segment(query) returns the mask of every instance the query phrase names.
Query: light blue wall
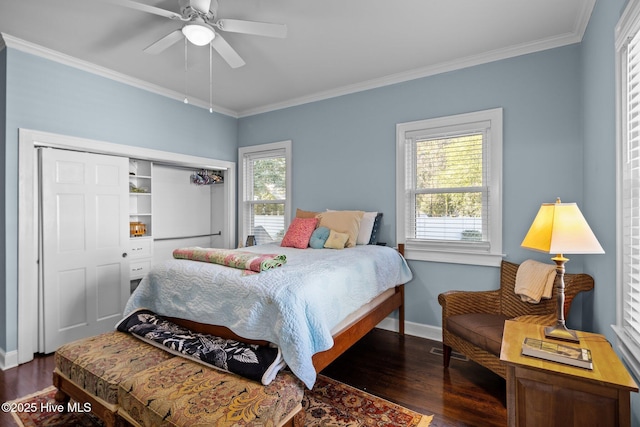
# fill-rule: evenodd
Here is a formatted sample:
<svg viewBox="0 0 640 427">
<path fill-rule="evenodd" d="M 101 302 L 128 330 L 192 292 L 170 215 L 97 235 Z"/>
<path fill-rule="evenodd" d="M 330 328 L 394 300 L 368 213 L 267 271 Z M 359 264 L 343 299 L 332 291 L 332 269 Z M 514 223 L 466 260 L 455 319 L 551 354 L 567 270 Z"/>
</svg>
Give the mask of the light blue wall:
<svg viewBox="0 0 640 427">
<path fill-rule="evenodd" d="M 1 269 L 0 290 L 2 307 L 0 316 L 3 320 L 0 335 L 0 348 L 10 352 L 17 349 L 17 301 L 18 153 L 18 128 L 24 128 L 109 142 L 231 161 L 237 161 L 237 119 L 196 107 L 136 88 L 14 49 L 8 48 L 1 52 L 0 66 L 6 65 L 6 100 L 1 111 L 7 114 L 1 121 L 5 126 L 2 133 L 5 142 L 1 157 L 5 166 L 2 178 L 6 183 L 2 185 L 4 206 L 0 216 L 4 225 L 0 232 L 5 242 L 0 254 L 4 263 Z"/>
<path fill-rule="evenodd" d="M 583 207 L 583 213 L 589 216 L 591 226 L 600 231 L 597 235 L 607 255 L 588 256 L 585 263 L 585 271 L 594 276 L 597 285 L 593 293 L 593 311 L 590 315 L 593 329 L 605 334 L 611 342 L 615 338 L 610 326 L 616 322 L 616 219 L 615 211 L 616 201 L 616 144 L 615 113 L 616 109 L 614 28 L 624 8 L 625 0 L 598 1 L 583 41 L 581 67 L 583 74 L 582 84 L 583 102 L 584 154 L 583 162 L 585 166 L 584 183 L 585 202 Z"/>
<path fill-rule="evenodd" d="M 7 129 L 8 141 L 17 141 L 16 128 L 25 128 L 88 138 L 123 144 L 187 154 L 193 154 L 225 160 L 236 161 L 237 122 L 235 118 L 216 113 L 210 114 L 207 110 L 177 101 L 17 50 L 8 48 L 8 63 L 7 100 L 8 104 Z"/>
<path fill-rule="evenodd" d="M 589 217 L 592 227 L 599 230 L 598 238 L 607 254 L 586 257 L 584 270 L 595 277 L 596 286 L 591 299 L 585 306 L 585 319 L 590 319 L 592 329 L 606 335 L 610 342 L 615 342 L 615 337 L 610 326 L 616 323 L 616 221 L 615 213 L 616 193 L 616 143 L 615 40 L 614 30 L 626 4 L 626 0 L 598 0 L 582 44 L 581 68 L 583 73 L 582 86 L 583 102 L 584 154 L 584 201 L 583 212 Z M 636 393 L 631 393 L 632 403 L 632 426 L 640 427 L 640 396 Z"/>
<path fill-rule="evenodd" d="M 381 241 L 395 244 L 395 127 L 397 123 L 499 107 L 504 108 L 504 250 L 508 259 L 516 261 L 532 258 L 550 262 L 544 255 L 521 249 L 520 244 L 542 202 L 553 202 L 557 197 L 582 204 L 583 190 L 580 46 L 574 45 L 547 51 L 304 105 L 239 119 L 239 146 L 291 139 L 293 156 L 293 206 L 309 210 L 323 210 L 327 208 L 376 210 L 384 213 Z M 423 324 L 441 326 L 441 309 L 437 302 L 437 294 L 452 289 L 490 289 L 498 286 L 498 268 L 412 261 L 410 265 L 415 277 L 407 286 L 407 320 Z M 569 272 L 582 270 L 582 260 L 576 255 L 566 267 Z M 580 305 L 578 301 L 569 320 L 580 327 Z"/>
</svg>

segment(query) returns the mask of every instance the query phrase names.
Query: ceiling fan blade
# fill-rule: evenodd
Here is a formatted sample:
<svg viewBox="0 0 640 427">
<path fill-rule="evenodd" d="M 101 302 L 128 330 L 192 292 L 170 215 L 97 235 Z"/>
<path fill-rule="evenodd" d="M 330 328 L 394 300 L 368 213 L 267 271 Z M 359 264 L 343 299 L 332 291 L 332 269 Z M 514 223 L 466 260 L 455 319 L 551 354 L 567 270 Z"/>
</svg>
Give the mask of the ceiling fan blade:
<svg viewBox="0 0 640 427">
<path fill-rule="evenodd" d="M 285 38 L 287 35 L 287 26 L 283 24 L 278 24 L 230 19 L 221 19 L 216 23 L 216 27 L 223 31 L 248 34 L 280 38 Z"/>
<path fill-rule="evenodd" d="M 223 38 L 218 32 L 213 40 L 212 39 L 211 45 L 223 58 L 227 62 L 231 68 L 238 68 L 246 64 L 245 62 L 224 38 Z"/>
<path fill-rule="evenodd" d="M 182 16 L 178 13 L 170 11 L 153 6 L 148 5 L 141 3 L 129 0 L 101 0 L 103 1 L 114 4 L 141 11 L 154 14 L 165 17 L 171 19 L 182 20 Z"/>
<path fill-rule="evenodd" d="M 182 39 L 184 37 L 182 32 L 179 28 L 145 48 L 143 52 L 150 54 L 158 54 Z"/>
</svg>

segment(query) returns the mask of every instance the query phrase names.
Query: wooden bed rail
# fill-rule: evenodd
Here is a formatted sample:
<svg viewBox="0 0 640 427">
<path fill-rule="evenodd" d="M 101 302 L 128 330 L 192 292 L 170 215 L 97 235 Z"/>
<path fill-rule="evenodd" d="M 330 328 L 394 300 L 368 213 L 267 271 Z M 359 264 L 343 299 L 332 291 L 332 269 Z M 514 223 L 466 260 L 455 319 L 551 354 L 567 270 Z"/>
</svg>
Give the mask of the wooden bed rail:
<svg viewBox="0 0 640 427">
<path fill-rule="evenodd" d="M 395 292 L 379 304 L 333 335 L 334 343 L 333 347 L 325 351 L 317 353 L 312 358 L 315 371 L 319 372 L 326 367 L 394 311 L 398 309 L 398 333 L 403 337 L 405 332 L 405 295 L 404 284 L 395 286 Z M 188 320 L 168 317 L 167 319 L 175 323 L 194 331 L 252 344 L 267 345 L 268 341 L 250 340 L 233 333 L 230 329 L 222 326 L 206 324 Z M 397 249 L 400 254 L 404 256 L 404 244 L 399 243 Z"/>
<path fill-rule="evenodd" d="M 314 354 L 312 360 L 317 373 L 327 366 L 351 346 L 374 328 L 383 320 L 397 308 L 399 311 L 399 334 L 404 336 L 404 285 L 398 285 L 395 289 L 395 293 L 368 312 L 334 335 L 334 343 L 333 347 L 325 351 Z"/>
</svg>

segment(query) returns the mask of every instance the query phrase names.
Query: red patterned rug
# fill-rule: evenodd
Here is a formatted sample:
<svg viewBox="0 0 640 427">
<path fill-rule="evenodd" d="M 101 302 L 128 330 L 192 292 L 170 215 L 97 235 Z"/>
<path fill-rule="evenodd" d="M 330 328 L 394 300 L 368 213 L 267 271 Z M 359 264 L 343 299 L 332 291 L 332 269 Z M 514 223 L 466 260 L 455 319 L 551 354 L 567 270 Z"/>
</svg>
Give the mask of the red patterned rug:
<svg viewBox="0 0 640 427">
<path fill-rule="evenodd" d="M 305 393 L 303 404 L 305 411 L 305 427 L 312 426 L 343 426 L 348 427 L 381 426 L 390 427 L 395 426 L 418 427 L 428 427 L 433 416 L 423 415 L 388 401 L 324 376 L 319 375 L 313 389 Z"/>
<path fill-rule="evenodd" d="M 433 416 L 423 415 L 339 382 L 323 376 L 319 376 L 313 390 L 306 391 L 303 403 L 305 411 L 305 427 L 329 426 L 334 427 L 428 427 Z M 53 386 L 41 391 L 5 404 L 13 405 L 16 411 L 11 413 L 19 426 L 30 427 L 103 427 L 102 422 L 91 414 L 82 410 L 86 409 L 81 405 L 75 405 L 75 410 L 65 413 L 59 411 L 54 400 L 55 390 Z"/>
</svg>

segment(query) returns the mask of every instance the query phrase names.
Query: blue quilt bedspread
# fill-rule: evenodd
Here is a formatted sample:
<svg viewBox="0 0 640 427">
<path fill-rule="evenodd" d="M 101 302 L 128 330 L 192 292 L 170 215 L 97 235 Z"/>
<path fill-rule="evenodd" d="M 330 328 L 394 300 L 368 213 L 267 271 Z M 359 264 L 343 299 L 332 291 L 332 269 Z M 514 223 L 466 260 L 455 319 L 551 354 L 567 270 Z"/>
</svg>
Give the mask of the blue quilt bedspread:
<svg viewBox="0 0 640 427">
<path fill-rule="evenodd" d="M 287 255 L 287 263 L 281 267 L 255 274 L 246 275 L 242 270 L 204 262 L 172 259 L 153 267 L 131 296 L 125 308 L 125 315 L 139 308 L 147 308 L 160 315 L 176 317 L 204 323 L 225 326 L 244 338 L 266 340 L 278 345 L 288 366 L 310 389 L 317 378 L 312 362 L 313 354 L 329 349 L 333 344 L 331 330 L 351 313 L 387 289 L 411 280 L 412 274 L 405 260 L 392 248 L 373 245 L 364 245 L 341 250 L 325 249 L 299 249 L 279 247 L 276 243 L 242 249 L 262 253 L 275 253 Z"/>
</svg>

